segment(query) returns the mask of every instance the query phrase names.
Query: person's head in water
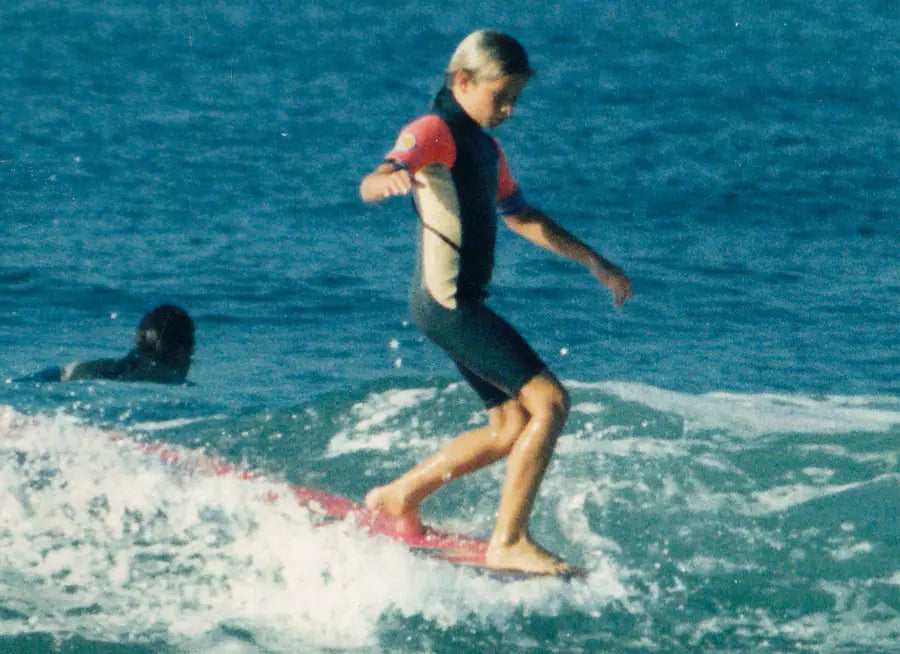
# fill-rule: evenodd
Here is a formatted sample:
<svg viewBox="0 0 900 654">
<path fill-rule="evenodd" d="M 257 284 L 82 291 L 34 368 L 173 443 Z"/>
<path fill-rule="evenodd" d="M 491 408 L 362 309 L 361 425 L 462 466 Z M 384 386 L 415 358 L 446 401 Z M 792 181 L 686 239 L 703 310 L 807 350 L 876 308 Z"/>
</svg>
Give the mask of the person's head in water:
<svg viewBox="0 0 900 654">
<path fill-rule="evenodd" d="M 137 328 L 135 339 L 135 346 L 141 357 L 170 369 L 183 377 L 187 375 L 195 345 L 195 331 L 193 321 L 183 309 L 169 303 L 158 307 L 144 315 Z"/>
<path fill-rule="evenodd" d="M 14 379 L 13 381 L 58 382 L 91 379 L 105 379 L 119 381 L 152 382 L 174 384 L 185 383 L 195 345 L 195 328 L 192 320 L 184 310 L 171 304 L 164 304 L 145 314 L 138 325 L 134 339 L 134 347 L 123 357 L 74 362 L 61 366 L 53 366 L 30 376 Z"/>
</svg>

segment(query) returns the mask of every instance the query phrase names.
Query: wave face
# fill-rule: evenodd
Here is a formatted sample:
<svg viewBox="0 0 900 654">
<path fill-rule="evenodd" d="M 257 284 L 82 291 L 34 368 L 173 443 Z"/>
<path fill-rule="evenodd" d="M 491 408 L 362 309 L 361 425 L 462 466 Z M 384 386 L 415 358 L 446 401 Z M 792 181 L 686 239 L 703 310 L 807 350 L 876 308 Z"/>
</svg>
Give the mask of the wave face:
<svg viewBox="0 0 900 654">
<path fill-rule="evenodd" d="M 363 535 L 347 524 L 324 525 L 291 498 L 288 484 L 308 485 L 359 499 L 369 486 L 387 480 L 442 444 L 457 424 L 477 424 L 480 413 L 470 393 L 458 386 L 361 389 L 355 397 L 331 397 L 281 412 L 135 420 L 130 426 L 93 426 L 82 417 L 63 412 L 25 414 L 7 405 L 0 409 L 0 478 L 4 494 L 0 530 L 0 643 L 117 643 L 128 651 L 450 651 L 477 648 L 483 643 L 558 651 L 635 650 L 775 650 L 890 651 L 900 631 L 896 556 L 898 545 L 900 403 L 890 398 L 678 393 L 631 383 L 572 383 L 573 411 L 538 499 L 531 528 L 539 541 L 591 571 L 584 583 L 541 580 L 506 583 L 417 557 L 395 542 Z M 470 534 L 489 534 L 503 472 L 502 463 L 451 484 L 424 504 L 424 519 Z M 234 474 L 209 474 L 212 456 L 235 463 Z M 180 454 L 173 463 L 152 447 L 161 443 Z M 213 439 L 226 446 L 215 451 L 203 446 Z"/>
</svg>

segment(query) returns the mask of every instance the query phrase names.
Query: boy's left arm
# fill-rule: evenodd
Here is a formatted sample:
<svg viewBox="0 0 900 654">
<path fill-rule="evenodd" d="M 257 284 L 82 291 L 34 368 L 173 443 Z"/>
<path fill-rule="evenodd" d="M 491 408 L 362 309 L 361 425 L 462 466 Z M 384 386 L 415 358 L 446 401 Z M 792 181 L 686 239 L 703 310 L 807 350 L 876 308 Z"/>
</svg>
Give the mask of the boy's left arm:
<svg viewBox="0 0 900 654">
<path fill-rule="evenodd" d="M 586 244 L 578 239 L 539 210 L 530 207 L 519 214 L 504 216 L 505 222 L 511 230 L 530 241 L 553 252 L 557 253 L 585 266 L 597 279 L 612 291 L 615 305 L 620 308 L 632 295 L 631 282 L 621 269 L 607 260 Z"/>
</svg>

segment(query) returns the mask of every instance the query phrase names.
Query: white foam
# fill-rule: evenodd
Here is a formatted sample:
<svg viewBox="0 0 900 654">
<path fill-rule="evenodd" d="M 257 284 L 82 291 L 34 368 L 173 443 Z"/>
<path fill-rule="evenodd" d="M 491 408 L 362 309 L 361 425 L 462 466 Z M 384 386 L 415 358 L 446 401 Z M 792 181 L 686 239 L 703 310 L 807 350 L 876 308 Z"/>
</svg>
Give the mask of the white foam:
<svg viewBox="0 0 900 654">
<path fill-rule="evenodd" d="M 686 434 L 701 430 L 725 430 L 732 433 L 751 437 L 776 433 L 822 433 L 885 432 L 900 425 L 900 399 L 885 397 L 810 396 L 779 394 L 749 394 L 718 392 L 695 395 L 671 391 L 647 385 L 621 382 L 582 383 L 568 382 L 570 388 L 590 388 L 602 390 L 626 401 L 638 402 L 656 410 L 681 416 L 684 420 Z"/>
<path fill-rule="evenodd" d="M 868 482 L 859 482 L 841 485 L 813 485 L 801 483 L 778 486 L 764 491 L 757 492 L 752 494 L 755 504 L 752 513 L 760 515 L 765 515 L 782 512 L 790 508 L 804 504 L 810 501 L 839 494 L 865 485 Z"/>
<path fill-rule="evenodd" d="M 434 398 L 437 393 L 437 389 L 413 389 L 409 390 L 392 390 L 387 392 L 371 394 L 365 400 L 354 405 L 349 412 L 350 425 L 333 436 L 328 445 L 326 456 L 333 457 L 366 450 L 385 451 L 396 445 L 407 447 L 416 445 L 408 437 L 407 433 L 398 429 L 385 428 L 385 425 L 405 411 L 417 407 L 423 402 Z"/>
<path fill-rule="evenodd" d="M 571 411 L 574 413 L 580 413 L 589 415 L 600 414 L 607 408 L 602 403 L 596 402 L 581 402 L 572 406 Z"/>
<path fill-rule="evenodd" d="M 475 619 L 501 627 L 518 612 L 552 615 L 567 607 L 591 612 L 624 592 L 611 565 L 599 565 L 584 583 L 538 580 L 507 584 L 436 562 L 417 559 L 406 548 L 386 539 L 368 537 L 343 522 L 317 527 L 313 515 L 294 501 L 286 485 L 275 480 L 202 474 L 203 453 L 179 451 L 186 464 L 165 463 L 124 436 L 86 426 L 65 415 L 29 417 L 0 406 L 0 572 L 0 592 L 4 606 L 24 606 L 31 617 L 27 625 L 14 620 L 0 621 L 0 633 L 12 634 L 24 629 L 82 635 L 109 640 L 162 638 L 177 647 L 246 651 L 246 645 L 221 634 L 224 626 L 247 630 L 257 644 L 270 651 L 303 651 L 311 647 L 366 648 L 377 643 L 380 622 L 392 615 L 419 616 L 446 627 Z"/>
<path fill-rule="evenodd" d="M 131 426 L 131 429 L 142 432 L 153 431 L 159 431 L 184 427 L 213 420 L 222 420 L 226 418 L 225 414 L 219 414 L 211 416 L 195 418 L 173 419 L 162 421 L 150 421 L 138 422 Z"/>
</svg>

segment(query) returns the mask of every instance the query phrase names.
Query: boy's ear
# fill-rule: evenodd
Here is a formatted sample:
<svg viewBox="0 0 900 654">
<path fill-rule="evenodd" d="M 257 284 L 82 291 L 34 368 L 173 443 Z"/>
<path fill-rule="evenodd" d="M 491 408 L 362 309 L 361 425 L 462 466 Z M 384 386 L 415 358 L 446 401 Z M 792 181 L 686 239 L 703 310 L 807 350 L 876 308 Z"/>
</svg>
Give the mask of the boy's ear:
<svg viewBox="0 0 900 654">
<path fill-rule="evenodd" d="M 468 89 L 468 86 L 474 82 L 474 76 L 470 71 L 463 69 L 456 71 L 453 75 L 453 84 L 464 91 Z"/>
</svg>

